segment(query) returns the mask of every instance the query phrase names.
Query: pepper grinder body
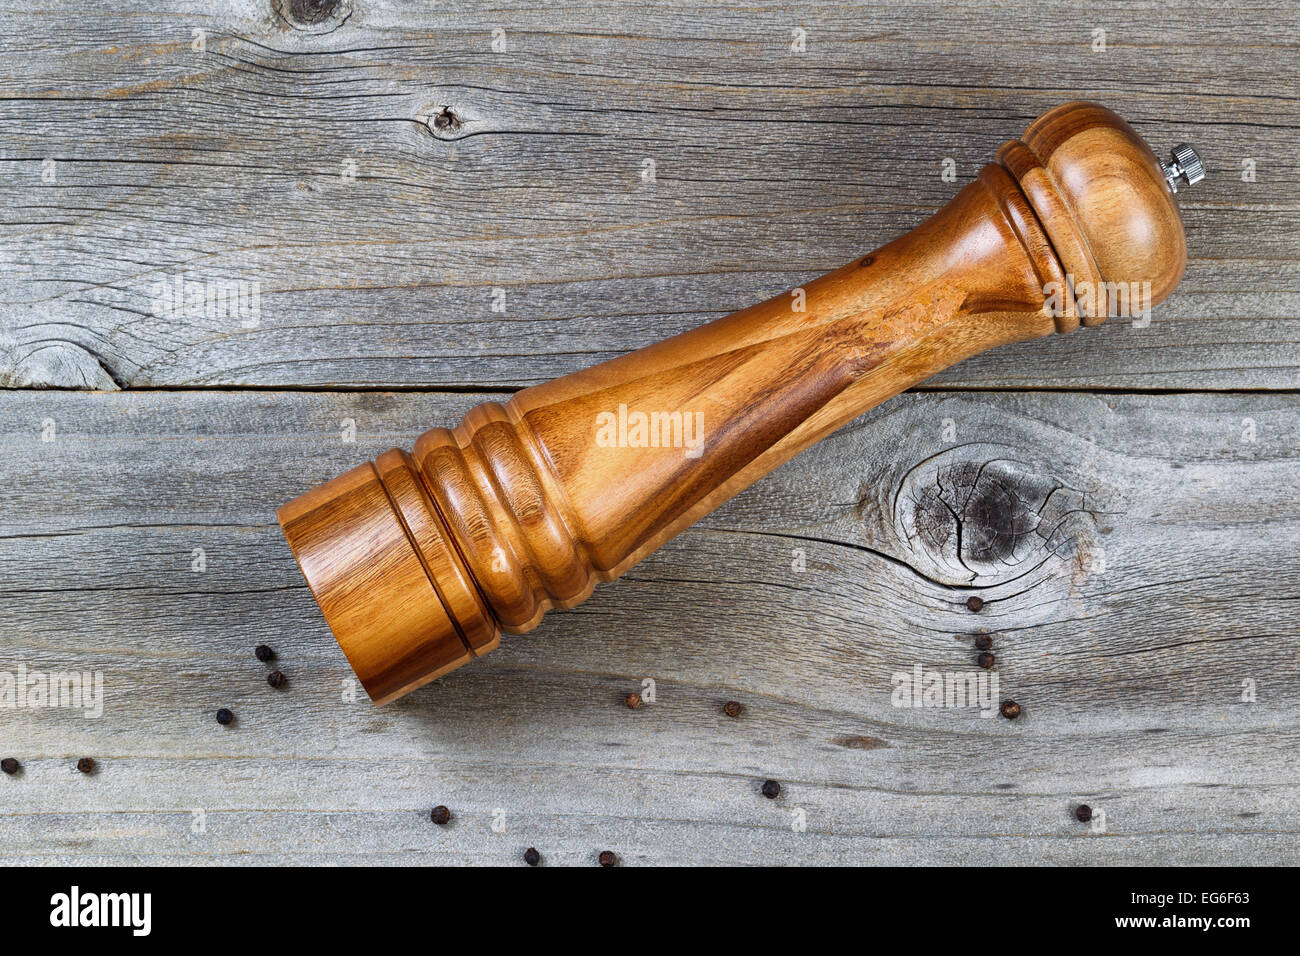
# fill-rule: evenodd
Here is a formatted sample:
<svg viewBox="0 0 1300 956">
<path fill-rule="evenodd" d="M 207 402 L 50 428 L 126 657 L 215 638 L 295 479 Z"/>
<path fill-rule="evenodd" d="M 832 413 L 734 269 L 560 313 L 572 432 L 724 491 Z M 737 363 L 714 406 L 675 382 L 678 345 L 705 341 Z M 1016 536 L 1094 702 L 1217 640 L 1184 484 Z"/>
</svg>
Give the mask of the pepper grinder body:
<svg viewBox="0 0 1300 956">
<path fill-rule="evenodd" d="M 281 507 L 278 518 L 326 619 L 370 696 L 382 704 L 495 648 L 503 631 L 528 632 L 552 608 L 571 607 L 762 476 L 865 411 L 949 366 L 993 347 L 1102 322 L 1136 286 L 1152 306 L 1179 282 L 1186 255 L 1181 221 L 1160 161 L 1124 120 L 1097 104 L 1073 103 L 1044 114 L 927 222 L 879 249 L 802 286 L 678 336 L 470 411 L 456 428 L 434 428 L 419 437 L 411 454 L 394 449 Z"/>
</svg>

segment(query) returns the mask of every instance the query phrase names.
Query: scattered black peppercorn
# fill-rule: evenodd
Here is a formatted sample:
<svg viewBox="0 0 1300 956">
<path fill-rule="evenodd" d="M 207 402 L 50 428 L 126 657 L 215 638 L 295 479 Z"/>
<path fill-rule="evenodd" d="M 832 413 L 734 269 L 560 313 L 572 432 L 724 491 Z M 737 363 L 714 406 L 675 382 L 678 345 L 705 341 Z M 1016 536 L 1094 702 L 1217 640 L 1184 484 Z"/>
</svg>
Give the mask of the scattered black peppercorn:
<svg viewBox="0 0 1300 956">
<path fill-rule="evenodd" d="M 537 866 L 541 860 L 540 855 L 536 848 L 530 847 L 524 852 L 524 861 L 530 866 Z"/>
<path fill-rule="evenodd" d="M 973 612 L 977 612 L 981 610 L 984 605 L 984 601 L 977 596 L 971 596 L 966 600 L 966 605 L 969 610 Z"/>
<path fill-rule="evenodd" d="M 995 663 L 995 656 L 991 653 L 986 652 L 978 655 L 977 660 L 978 666 L 984 669 L 989 669 L 993 667 Z"/>
<path fill-rule="evenodd" d="M 0 768 L 5 774 L 12 775 L 16 774 L 21 766 L 17 759 L 10 757 L 0 760 Z"/>
<path fill-rule="evenodd" d="M 275 653 L 272 648 L 264 644 L 260 644 L 255 648 L 254 653 L 257 659 L 263 662 L 267 662 L 275 658 Z"/>
<path fill-rule="evenodd" d="M 76 769 L 83 774 L 90 774 L 95 770 L 96 764 L 92 758 L 84 757 L 77 760 Z"/>
<path fill-rule="evenodd" d="M 222 725 L 229 725 L 234 719 L 234 714 L 229 708 L 219 708 L 216 712 L 216 721 Z"/>
<path fill-rule="evenodd" d="M 612 867 L 616 865 L 618 861 L 617 856 L 611 851 L 606 850 L 600 852 L 598 859 L 600 866 L 605 867 Z"/>
<path fill-rule="evenodd" d="M 1005 719 L 1013 720 L 1019 717 L 1021 713 L 1021 706 L 1013 700 L 1005 700 L 1000 706 L 1000 713 Z"/>
<path fill-rule="evenodd" d="M 769 799 L 774 799 L 778 797 L 781 791 L 781 786 L 777 781 L 769 779 L 762 784 L 761 791 L 763 796 Z"/>
<path fill-rule="evenodd" d="M 624 700 L 624 703 L 627 708 L 634 710 L 639 708 L 642 703 L 642 697 L 638 694 L 632 693 L 627 695 Z"/>
<path fill-rule="evenodd" d="M 440 826 L 446 825 L 451 820 L 451 814 L 448 808 L 443 805 L 438 805 L 433 808 L 430 814 L 430 818 L 432 822 Z"/>
<path fill-rule="evenodd" d="M 1093 812 L 1090 806 L 1084 804 L 1077 807 L 1075 811 L 1075 817 L 1079 822 L 1088 823 L 1092 818 Z"/>
<path fill-rule="evenodd" d="M 280 670 L 274 670 L 267 677 L 267 683 L 274 688 L 282 688 L 287 682 L 287 678 Z"/>
<path fill-rule="evenodd" d="M 744 708 L 742 704 L 734 700 L 728 701 L 723 705 L 723 711 L 725 715 L 731 718 L 738 718 L 742 713 Z"/>
<path fill-rule="evenodd" d="M 974 643 L 975 649 L 982 651 L 987 651 L 991 650 L 993 643 L 992 637 L 986 634 L 977 635 Z"/>
</svg>

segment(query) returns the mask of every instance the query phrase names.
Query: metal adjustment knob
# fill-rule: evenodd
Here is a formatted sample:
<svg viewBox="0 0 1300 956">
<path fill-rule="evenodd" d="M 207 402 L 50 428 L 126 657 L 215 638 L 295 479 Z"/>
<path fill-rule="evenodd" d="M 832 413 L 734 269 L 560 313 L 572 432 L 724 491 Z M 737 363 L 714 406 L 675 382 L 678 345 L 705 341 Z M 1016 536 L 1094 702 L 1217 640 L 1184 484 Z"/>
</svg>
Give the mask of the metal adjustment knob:
<svg viewBox="0 0 1300 956">
<path fill-rule="evenodd" d="M 1204 179 L 1206 174 L 1204 165 L 1200 157 L 1188 143 L 1175 145 L 1171 151 L 1172 159 L 1170 163 L 1160 161 L 1161 168 L 1172 192 L 1178 193 L 1178 181 L 1180 176 L 1189 187 Z"/>
</svg>

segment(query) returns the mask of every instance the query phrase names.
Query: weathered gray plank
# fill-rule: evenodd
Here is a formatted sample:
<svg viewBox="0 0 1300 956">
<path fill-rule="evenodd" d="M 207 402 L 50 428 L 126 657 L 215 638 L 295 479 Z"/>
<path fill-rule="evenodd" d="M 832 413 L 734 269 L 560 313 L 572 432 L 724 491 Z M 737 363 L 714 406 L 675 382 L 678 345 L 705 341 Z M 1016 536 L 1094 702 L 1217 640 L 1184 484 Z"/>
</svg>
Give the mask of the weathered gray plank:
<svg viewBox="0 0 1300 956">
<path fill-rule="evenodd" d="M 0 117 L 7 132 L 0 160 L 0 384 L 21 386 L 324 385 L 518 386 L 544 380 L 655 340 L 794 285 L 906 230 L 943 202 L 1032 117 L 1067 97 L 1100 98 L 1134 122 L 1157 148 L 1190 139 L 1204 152 L 1212 175 L 1183 201 L 1192 256 L 1186 281 L 1145 330 L 1124 325 L 1012 348 L 972 360 L 938 380 L 944 386 L 1171 388 L 1294 388 L 1300 380 L 1300 173 L 1297 150 L 1300 27 L 1289 2 L 1183 8 L 1171 17 L 1154 3 L 774 4 L 757 7 L 422 4 L 350 0 L 333 21 L 291 26 L 269 2 L 163 2 L 78 5 L 75 26 L 62 8 L 0 12 Z M 180 276 L 260 282 L 258 327 L 227 317 L 154 315 L 155 283 Z M 940 180 L 943 158 L 957 162 L 958 183 Z M 806 30 L 806 53 L 790 51 L 794 29 Z M 493 312 L 493 289 L 505 289 L 505 312 Z M 193 29 L 207 30 L 205 50 L 193 50 Z M 645 160 L 656 162 L 656 182 L 641 180 Z M 1106 30 L 1106 51 L 1093 52 L 1096 29 Z M 506 51 L 493 51 L 493 30 L 504 30 Z M 1254 182 L 1241 180 L 1246 160 L 1256 163 Z M 447 109 L 445 129 L 425 122 Z"/>
<path fill-rule="evenodd" d="M 290 496 L 434 423 L 451 421 L 483 395 L 252 392 L 102 393 L 11 391 L 0 395 L 5 507 L 0 513 L 0 668 L 102 669 L 107 687 L 103 719 L 60 708 L 0 710 L 0 750 L 24 760 L 24 774 L 0 779 L 0 857 L 7 862 L 177 862 L 203 856 L 237 862 L 512 862 L 532 844 L 552 863 L 586 863 L 608 847 L 630 862 L 1295 863 L 1300 769 L 1297 476 L 1300 397 L 1288 395 L 909 394 L 868 415 L 753 488 L 578 609 L 552 615 L 535 636 L 509 638 L 494 655 L 384 709 L 342 699 L 349 673 L 274 526 L 273 507 Z M 1002 694 L 1025 706 L 1021 720 L 981 719 L 971 710 L 892 707 L 890 675 L 913 668 L 969 670 L 972 633 L 993 632 Z M 272 692 L 250 648 L 261 640 L 276 646 L 292 686 Z M 1091 834 L 1068 815 L 1078 800 L 1106 810 L 1108 834 Z M 632 712 L 620 702 L 650 677 L 658 700 Z M 434 802 L 453 807 L 455 824 L 439 831 L 424 816 Z M 962 518 L 962 547 L 942 519 L 944 501 Z M 84 778 L 71 764 L 82 754 L 100 759 L 100 773 Z M 217 705 L 237 710 L 238 724 L 222 729 L 211 718 Z M 786 785 L 776 802 L 757 795 L 766 776 Z M 737 721 L 719 713 L 732 697 L 748 708 Z M 340 441 L 342 419 L 357 422 L 357 442 Z M 793 810 L 806 811 L 807 833 L 790 830 Z M 206 571 L 191 570 L 193 548 L 205 549 Z M 192 833 L 193 810 L 206 811 L 206 832 Z M 1256 682 L 1258 701 L 1242 702 L 1245 679 Z M 963 605 L 970 594 L 988 601 L 977 615 Z M 506 833 L 491 830 L 494 811 L 504 810 Z"/>
</svg>

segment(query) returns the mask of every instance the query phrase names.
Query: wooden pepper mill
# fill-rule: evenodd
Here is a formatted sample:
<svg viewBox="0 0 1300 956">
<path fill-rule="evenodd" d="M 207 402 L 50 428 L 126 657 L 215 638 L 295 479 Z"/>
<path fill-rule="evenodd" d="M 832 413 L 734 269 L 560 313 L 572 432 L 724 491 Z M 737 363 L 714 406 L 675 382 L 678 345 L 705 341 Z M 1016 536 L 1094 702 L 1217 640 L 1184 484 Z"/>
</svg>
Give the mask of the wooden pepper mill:
<svg viewBox="0 0 1300 956">
<path fill-rule="evenodd" d="M 1146 308 L 1164 299 L 1181 279 L 1187 253 L 1174 191 L 1205 175 L 1195 151 L 1180 145 L 1165 165 L 1122 118 L 1096 103 L 1076 102 L 1055 108 L 1034 121 L 941 210 L 907 235 L 797 289 L 636 352 L 472 409 L 455 429 L 436 428 L 418 437 L 412 453 L 393 449 L 285 504 L 276 515 L 319 606 L 355 672 L 375 703 L 386 703 L 496 648 L 502 631 L 527 632 L 553 607 L 572 607 L 589 596 L 596 582 L 617 578 L 660 545 L 779 465 L 860 414 L 948 366 L 995 346 L 1101 323 L 1137 294 Z"/>
</svg>

